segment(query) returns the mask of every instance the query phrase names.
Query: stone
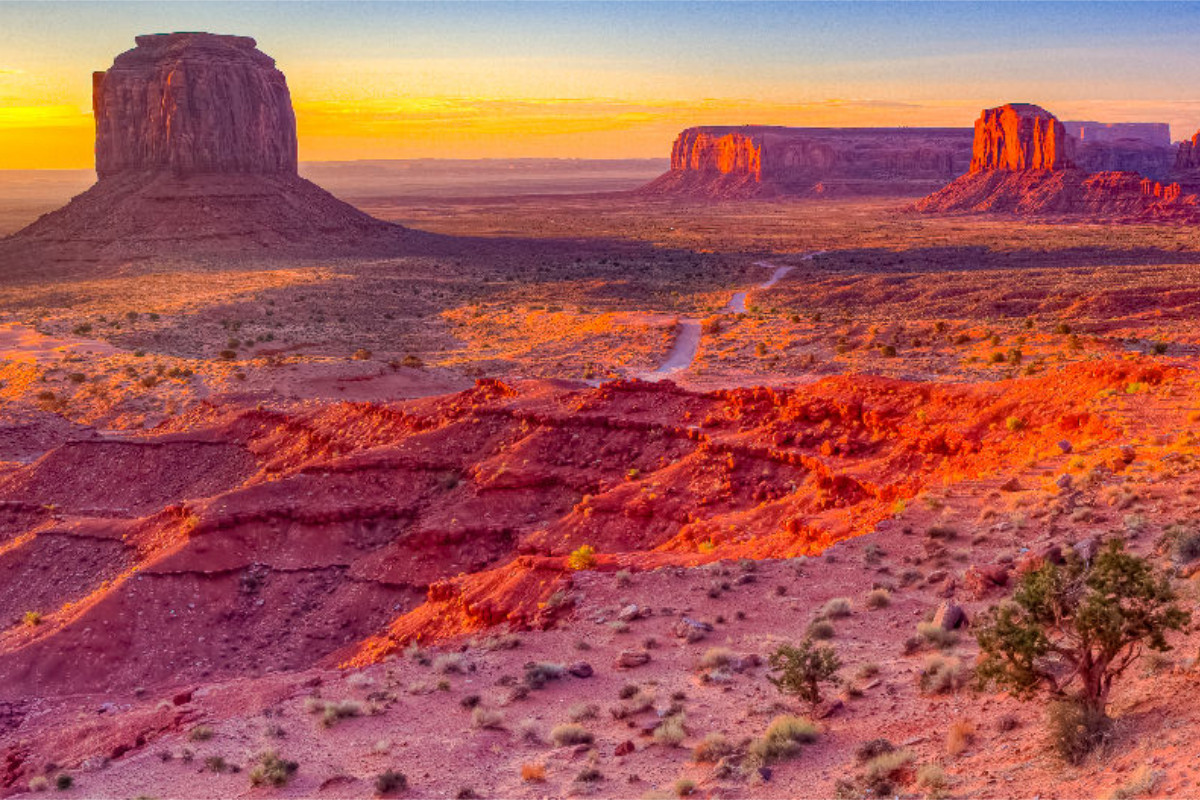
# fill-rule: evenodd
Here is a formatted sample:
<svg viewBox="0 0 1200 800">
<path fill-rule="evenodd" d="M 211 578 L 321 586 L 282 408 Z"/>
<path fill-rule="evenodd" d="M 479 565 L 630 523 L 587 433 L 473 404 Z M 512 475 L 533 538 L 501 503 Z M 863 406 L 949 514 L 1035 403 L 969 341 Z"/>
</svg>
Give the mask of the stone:
<svg viewBox="0 0 1200 800">
<path fill-rule="evenodd" d="M 621 757 L 633 753 L 636 749 L 635 743 L 631 740 L 626 740 L 617 745 L 614 751 L 614 756 Z"/>
<path fill-rule="evenodd" d="M 1065 440 L 1060 440 L 1057 444 L 1058 447 L 1063 454 L 1070 454 L 1073 450 L 1073 446 L 1069 441 Z"/>
<path fill-rule="evenodd" d="M 1018 480 L 1015 476 L 1004 482 L 998 487 L 1000 491 L 1007 492 L 1014 492 L 1021 491 L 1022 487 Z"/>
<path fill-rule="evenodd" d="M 618 618 L 620 621 L 629 622 L 639 619 L 641 615 L 639 606 L 635 604 L 630 604 L 622 609 L 618 614 Z"/>
<path fill-rule="evenodd" d="M 172 697 L 172 704 L 176 706 L 184 705 L 191 702 L 193 697 L 193 690 L 185 690 L 187 691 L 182 691 L 176 694 Z"/>
<path fill-rule="evenodd" d="M 573 676 L 579 678 L 588 678 L 593 676 L 594 670 L 592 666 L 587 662 L 583 661 L 579 661 L 571 664 L 568 668 L 568 672 Z"/>
<path fill-rule="evenodd" d="M 960 605 L 950 602 L 940 604 L 934 615 L 932 623 L 946 631 L 958 629 L 967 623 L 967 615 Z"/>
<path fill-rule="evenodd" d="M 1056 486 L 1063 490 L 1070 490 L 1073 485 L 1073 476 L 1067 473 L 1064 473 L 1057 478 L 1055 482 Z"/>
<path fill-rule="evenodd" d="M 841 699 L 833 699 L 820 703 L 815 710 L 814 715 L 820 719 L 826 719 L 838 715 L 844 710 L 845 704 Z"/>
<path fill-rule="evenodd" d="M 1101 544 L 1099 538 L 1091 537 L 1074 544 L 1072 549 L 1085 563 L 1090 563 L 1099 551 Z"/>
<path fill-rule="evenodd" d="M 984 110 L 975 123 L 972 156 L 969 172 L 974 173 L 989 170 L 1023 171 L 1028 170 L 1062 170 L 1074 166 L 1069 156 L 1073 146 L 1066 134 L 1065 128 L 1055 116 L 1039 106 L 1025 103 L 1010 104 Z"/>
<path fill-rule="evenodd" d="M 651 659 L 650 653 L 644 650 L 622 650 L 618 656 L 615 663 L 618 668 L 626 669 L 638 667 L 648 663 Z"/>
</svg>

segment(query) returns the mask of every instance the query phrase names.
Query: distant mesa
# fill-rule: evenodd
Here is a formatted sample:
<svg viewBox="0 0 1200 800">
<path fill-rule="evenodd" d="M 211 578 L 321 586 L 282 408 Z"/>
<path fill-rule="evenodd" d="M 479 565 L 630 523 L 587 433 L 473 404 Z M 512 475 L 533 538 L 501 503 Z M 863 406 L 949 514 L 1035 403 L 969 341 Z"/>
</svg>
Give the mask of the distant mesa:
<svg viewBox="0 0 1200 800">
<path fill-rule="evenodd" d="M 18 248 L 56 246 L 68 261 L 72 256 L 99 259 L 204 252 L 239 252 L 297 247 L 343 249 L 394 241 L 405 229 L 374 219 L 298 176 L 296 124 L 285 76 L 251 38 L 196 32 L 137 36 L 135 48 L 117 56 L 110 70 L 93 74 L 97 183 L 63 208 L 46 215 L 9 239 Z"/>
<path fill-rule="evenodd" d="M 644 195 L 677 195 L 729 199 L 750 197 L 887 194 L 923 194 L 966 170 L 971 160 L 972 135 L 970 129 L 940 128 L 798 128 L 767 126 L 695 127 L 680 132 L 672 148 L 671 169 L 641 190 Z"/>
<path fill-rule="evenodd" d="M 1134 123 L 1110 126 L 1099 123 L 1063 123 L 1039 105 L 1016 103 L 984 110 L 975 124 L 971 164 L 968 172 L 917 203 L 916 210 L 927 212 L 998 212 L 1025 215 L 1079 215 L 1108 219 L 1169 219 L 1189 221 L 1200 219 L 1200 206 L 1194 193 L 1186 192 L 1181 184 L 1157 179 L 1176 175 L 1183 152 L 1162 144 L 1164 137 L 1169 143 L 1169 129 L 1157 123 Z M 1107 166 L 1132 162 L 1145 168 L 1146 175 L 1138 170 Z M 1070 129 L 1080 134 L 1080 139 L 1069 134 Z"/>
</svg>

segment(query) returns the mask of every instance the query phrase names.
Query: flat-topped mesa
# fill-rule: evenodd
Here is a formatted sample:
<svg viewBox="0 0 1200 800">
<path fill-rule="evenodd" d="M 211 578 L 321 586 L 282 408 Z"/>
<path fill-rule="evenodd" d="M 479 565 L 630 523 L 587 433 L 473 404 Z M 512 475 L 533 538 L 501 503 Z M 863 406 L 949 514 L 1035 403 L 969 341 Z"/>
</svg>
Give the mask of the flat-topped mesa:
<svg viewBox="0 0 1200 800">
<path fill-rule="evenodd" d="M 1182 173 L 1192 172 L 1200 169 L 1200 131 L 1197 131 L 1190 139 L 1181 142 L 1176 153 L 1175 170 Z"/>
<path fill-rule="evenodd" d="M 680 132 L 672 147 L 671 170 L 642 189 L 645 194 L 682 195 L 729 198 L 838 193 L 855 194 L 915 194 L 927 191 L 965 170 L 970 161 L 971 133 L 970 129 L 930 128 L 797 128 L 777 126 L 751 125 L 692 127 Z"/>
<path fill-rule="evenodd" d="M 109 70 L 93 74 L 93 101 L 96 129 L 96 170 L 101 179 L 129 172 L 168 172 L 178 176 L 201 174 L 297 174 L 297 147 L 296 125 L 286 80 L 271 58 L 257 49 L 254 38 L 203 33 L 169 33 L 136 37 L 137 47 L 118 56 Z"/>
<path fill-rule="evenodd" d="M 1011 103 L 995 108 L 984 110 L 975 124 L 973 152 L 970 168 L 971 173 L 993 170 L 1019 171 L 1032 170 L 1059 170 L 1074 167 L 1071 157 L 1072 148 L 1063 125 L 1053 114 L 1034 104 Z"/>
</svg>

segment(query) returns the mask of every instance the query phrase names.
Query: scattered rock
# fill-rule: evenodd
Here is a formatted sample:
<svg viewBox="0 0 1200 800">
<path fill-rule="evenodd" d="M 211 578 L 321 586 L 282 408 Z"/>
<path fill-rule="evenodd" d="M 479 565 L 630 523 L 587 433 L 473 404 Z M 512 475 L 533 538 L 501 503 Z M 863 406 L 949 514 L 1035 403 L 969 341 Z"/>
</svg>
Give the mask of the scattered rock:
<svg viewBox="0 0 1200 800">
<path fill-rule="evenodd" d="M 825 719 L 840 714 L 844 709 L 844 702 L 840 699 L 833 699 L 821 703 L 815 710 L 814 715 L 820 719 Z"/>
<path fill-rule="evenodd" d="M 1014 492 L 1021 491 L 1022 487 L 1018 479 L 1014 476 L 1000 485 L 998 488 L 1004 492 Z"/>
<path fill-rule="evenodd" d="M 594 673 L 594 669 L 588 662 L 580 661 L 572 664 L 568 667 L 568 672 L 573 676 L 579 678 L 590 678 Z"/>
<path fill-rule="evenodd" d="M 635 752 L 636 746 L 632 740 L 627 740 L 617 745 L 614 751 L 614 755 L 618 757 L 624 756 Z"/>
<path fill-rule="evenodd" d="M 644 650 L 624 650 L 618 656 L 615 663 L 617 667 L 625 669 L 638 667 L 648 663 L 651 659 L 650 653 Z"/>
<path fill-rule="evenodd" d="M 1060 450 L 1064 454 L 1070 454 L 1073 450 L 1073 446 L 1069 441 L 1065 440 L 1060 440 L 1057 444 Z"/>
<path fill-rule="evenodd" d="M 947 631 L 957 629 L 961 627 L 967 623 L 967 617 L 965 611 L 957 604 L 950 602 L 940 604 L 932 620 L 933 624 L 938 626 Z"/>
</svg>

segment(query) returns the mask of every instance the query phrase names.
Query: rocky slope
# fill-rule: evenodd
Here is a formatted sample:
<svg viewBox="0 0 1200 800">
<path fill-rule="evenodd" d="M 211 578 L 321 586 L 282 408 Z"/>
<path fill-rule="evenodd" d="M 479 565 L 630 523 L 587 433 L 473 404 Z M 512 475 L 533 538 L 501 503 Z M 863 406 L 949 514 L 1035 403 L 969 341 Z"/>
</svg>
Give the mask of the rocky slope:
<svg viewBox="0 0 1200 800">
<path fill-rule="evenodd" d="M 826 194 L 919 193 L 965 169 L 970 153 L 970 132 L 958 129 L 834 128 L 794 128 L 763 126 L 701 127 L 684 130 L 673 144 L 671 170 L 644 188 L 643 193 L 724 198 Z"/>
</svg>

